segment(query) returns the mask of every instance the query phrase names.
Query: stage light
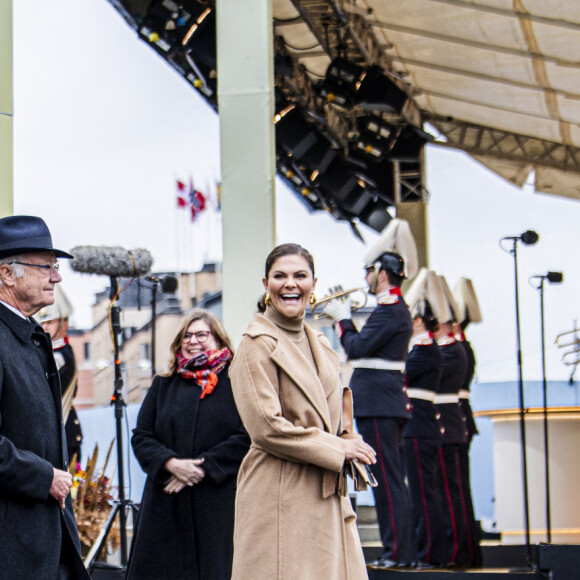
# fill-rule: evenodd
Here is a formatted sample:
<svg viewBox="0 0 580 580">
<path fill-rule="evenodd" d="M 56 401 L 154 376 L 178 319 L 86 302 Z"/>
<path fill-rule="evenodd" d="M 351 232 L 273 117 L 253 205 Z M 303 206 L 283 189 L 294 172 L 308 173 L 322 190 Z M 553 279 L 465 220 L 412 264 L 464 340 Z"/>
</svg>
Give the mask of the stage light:
<svg viewBox="0 0 580 580">
<path fill-rule="evenodd" d="M 367 69 L 361 80 L 356 92 L 355 99 L 362 109 L 370 111 L 385 111 L 400 114 L 404 107 L 407 100 L 407 94 L 386 76 L 382 68 L 374 65 Z"/>
<path fill-rule="evenodd" d="M 320 94 L 330 103 L 346 108 L 353 106 L 355 99 L 355 95 L 365 74 L 364 68 L 340 57 L 333 60 L 327 69 L 324 80 L 320 86 Z"/>
<path fill-rule="evenodd" d="M 299 166 L 304 168 L 304 172 L 311 174 L 311 181 L 314 181 L 321 174 L 325 172 L 336 157 L 338 152 L 332 145 L 330 141 L 320 133 L 314 130 L 315 142 L 303 155 L 295 157 L 299 163 Z"/>
<path fill-rule="evenodd" d="M 341 204 L 353 191 L 357 183 L 357 178 L 354 174 L 352 167 L 348 165 L 346 161 L 340 157 L 336 157 L 330 164 L 324 173 L 318 176 L 317 182 L 326 197 L 337 200 Z"/>
<path fill-rule="evenodd" d="M 388 211 L 388 207 L 386 203 L 379 201 L 370 206 L 358 216 L 360 221 L 377 232 L 382 232 L 391 220 L 393 218 Z"/>
<path fill-rule="evenodd" d="M 366 155 L 371 159 L 377 161 L 381 160 L 390 153 L 402 128 L 390 125 L 377 116 L 371 115 L 372 116 L 362 117 L 357 121 L 357 125 L 359 133 L 355 143 L 355 148 Z"/>
<path fill-rule="evenodd" d="M 311 147 L 315 145 L 317 140 L 313 126 L 306 121 L 300 110 L 295 104 L 282 101 L 280 104 L 281 108 L 276 114 L 274 118 L 275 127 L 276 143 L 278 147 L 282 148 L 285 153 L 298 159 L 302 157 Z"/>
<path fill-rule="evenodd" d="M 433 140 L 432 136 L 428 133 L 419 128 L 412 125 L 406 125 L 400 132 L 390 152 L 389 157 L 393 160 L 418 160 L 420 157 L 425 144 Z"/>
<path fill-rule="evenodd" d="M 210 70 L 216 71 L 217 65 L 216 36 L 216 23 L 215 12 L 207 8 L 196 20 L 181 40 L 181 46 L 187 48 L 187 53 L 196 62 L 198 66 L 202 65 L 208 68 L 208 75 Z"/>
<path fill-rule="evenodd" d="M 395 201 L 394 186 L 394 174 L 392 162 L 387 158 L 376 161 L 372 160 L 368 161 L 369 157 L 365 157 L 364 165 L 356 170 L 358 175 L 364 178 L 369 189 L 389 205 L 394 205 Z M 354 149 L 348 160 L 353 160 L 355 152 Z"/>
<path fill-rule="evenodd" d="M 190 40 L 193 34 L 197 31 L 199 27 L 206 18 L 211 12 L 211 8 L 206 8 L 198 17 L 194 23 L 187 32 L 184 36 L 181 42 L 182 46 L 186 46 Z M 215 37 L 215 21 L 214 23 L 213 29 L 214 33 L 214 39 Z"/>
</svg>

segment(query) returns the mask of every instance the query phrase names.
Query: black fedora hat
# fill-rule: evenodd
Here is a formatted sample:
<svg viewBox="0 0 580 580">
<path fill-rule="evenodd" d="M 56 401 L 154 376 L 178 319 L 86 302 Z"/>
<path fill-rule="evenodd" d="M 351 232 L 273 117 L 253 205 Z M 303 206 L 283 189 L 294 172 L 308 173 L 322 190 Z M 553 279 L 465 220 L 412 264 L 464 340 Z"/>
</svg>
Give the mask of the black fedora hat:
<svg viewBox="0 0 580 580">
<path fill-rule="evenodd" d="M 71 254 L 54 248 L 52 242 L 51 234 L 45 222 L 40 217 L 19 215 L 21 216 L 11 216 L 0 219 L 0 258 L 4 258 L 21 254 L 34 252 L 51 251 L 59 258 L 74 258 Z"/>
</svg>

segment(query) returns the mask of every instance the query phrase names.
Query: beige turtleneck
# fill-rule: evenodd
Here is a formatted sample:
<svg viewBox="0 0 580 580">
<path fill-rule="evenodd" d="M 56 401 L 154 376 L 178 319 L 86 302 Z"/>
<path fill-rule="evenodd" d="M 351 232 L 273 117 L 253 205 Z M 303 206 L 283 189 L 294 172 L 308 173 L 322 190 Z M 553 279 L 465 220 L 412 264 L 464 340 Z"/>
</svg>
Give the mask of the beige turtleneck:
<svg viewBox="0 0 580 580">
<path fill-rule="evenodd" d="M 304 329 L 304 315 L 296 318 L 289 318 L 283 315 L 272 306 L 268 305 L 263 315 L 284 332 L 296 346 L 309 362 L 316 371 L 317 369 L 310 345 Z"/>
</svg>

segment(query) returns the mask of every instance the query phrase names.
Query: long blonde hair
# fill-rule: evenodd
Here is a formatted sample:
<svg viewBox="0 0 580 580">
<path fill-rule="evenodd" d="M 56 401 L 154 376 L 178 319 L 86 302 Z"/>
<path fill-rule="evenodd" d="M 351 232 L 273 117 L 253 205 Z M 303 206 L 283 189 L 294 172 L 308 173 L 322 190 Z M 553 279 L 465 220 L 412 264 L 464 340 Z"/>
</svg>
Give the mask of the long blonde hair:
<svg viewBox="0 0 580 580">
<path fill-rule="evenodd" d="M 227 347 L 234 355 L 234 351 L 229 337 L 222 323 L 214 314 L 207 310 L 203 309 L 193 309 L 185 320 L 177 333 L 170 347 L 170 352 L 169 369 L 165 376 L 170 376 L 177 371 L 177 354 L 182 345 L 184 336 L 189 326 L 194 322 L 198 320 L 203 320 L 208 326 L 212 334 L 216 340 L 220 349 Z"/>
</svg>

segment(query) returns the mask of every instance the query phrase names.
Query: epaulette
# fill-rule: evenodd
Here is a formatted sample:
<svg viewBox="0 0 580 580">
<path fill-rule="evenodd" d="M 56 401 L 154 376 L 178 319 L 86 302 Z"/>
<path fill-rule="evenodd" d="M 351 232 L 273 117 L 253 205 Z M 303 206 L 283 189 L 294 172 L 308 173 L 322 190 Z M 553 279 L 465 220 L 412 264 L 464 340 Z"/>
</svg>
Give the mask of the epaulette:
<svg viewBox="0 0 580 580">
<path fill-rule="evenodd" d="M 415 339 L 411 339 L 409 346 L 410 349 L 415 346 L 429 346 L 434 343 L 433 336 L 431 332 L 423 332 L 425 333 L 418 334 Z"/>
<path fill-rule="evenodd" d="M 378 301 L 378 305 L 390 305 L 395 304 L 399 302 L 399 297 L 396 295 L 390 295 Z"/>
</svg>

